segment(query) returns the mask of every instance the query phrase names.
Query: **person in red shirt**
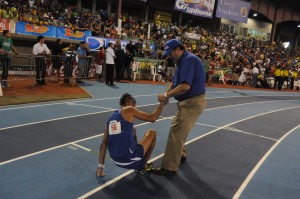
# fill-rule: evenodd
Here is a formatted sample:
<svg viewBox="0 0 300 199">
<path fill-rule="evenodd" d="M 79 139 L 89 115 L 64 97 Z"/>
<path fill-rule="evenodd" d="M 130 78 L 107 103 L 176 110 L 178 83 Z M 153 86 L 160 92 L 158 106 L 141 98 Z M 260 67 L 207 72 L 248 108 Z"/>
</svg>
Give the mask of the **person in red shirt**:
<svg viewBox="0 0 300 199">
<path fill-rule="evenodd" d="M 106 60 L 106 56 L 104 47 L 100 47 L 100 50 L 97 55 L 95 60 L 96 66 L 97 81 L 101 81 L 102 77 L 102 71 L 103 65 L 104 65 Z"/>
</svg>

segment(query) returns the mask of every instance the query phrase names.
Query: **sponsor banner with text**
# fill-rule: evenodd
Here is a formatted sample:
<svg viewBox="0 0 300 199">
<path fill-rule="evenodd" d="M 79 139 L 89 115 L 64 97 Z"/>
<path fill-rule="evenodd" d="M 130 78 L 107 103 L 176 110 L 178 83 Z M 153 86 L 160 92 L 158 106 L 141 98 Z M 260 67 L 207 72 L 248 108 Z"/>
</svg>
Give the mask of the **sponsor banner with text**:
<svg viewBox="0 0 300 199">
<path fill-rule="evenodd" d="M 175 4 L 174 9 L 177 10 L 193 15 L 209 18 L 211 18 L 213 17 L 213 13 L 215 2 L 215 0 L 176 0 Z"/>
<path fill-rule="evenodd" d="M 248 19 L 248 15 L 250 10 L 250 4 L 251 3 L 238 0 L 219 0 L 218 3 L 216 11 L 216 17 L 220 18 L 227 19 L 244 23 L 247 23 Z"/>
</svg>

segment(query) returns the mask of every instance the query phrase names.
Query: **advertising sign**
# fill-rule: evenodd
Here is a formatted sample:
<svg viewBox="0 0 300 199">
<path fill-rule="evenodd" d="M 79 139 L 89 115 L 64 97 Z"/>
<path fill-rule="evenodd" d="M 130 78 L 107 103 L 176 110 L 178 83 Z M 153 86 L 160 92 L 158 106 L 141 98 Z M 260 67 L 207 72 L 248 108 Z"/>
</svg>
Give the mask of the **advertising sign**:
<svg viewBox="0 0 300 199">
<path fill-rule="evenodd" d="M 57 30 L 57 38 L 61 38 L 75 40 L 84 41 L 86 36 L 92 36 L 91 31 L 73 31 L 67 28 L 63 27 L 58 27 Z"/>
<path fill-rule="evenodd" d="M 34 35 L 38 36 L 41 35 L 47 37 L 51 37 L 55 38 L 56 36 L 56 27 L 52 26 L 41 26 L 33 24 L 22 22 L 18 21 L 16 25 L 16 33 L 19 34 Z"/>
<path fill-rule="evenodd" d="M 214 8 L 215 0 L 176 0 L 175 4 L 174 9 L 177 10 L 190 14 L 203 17 L 212 18 L 213 16 L 213 12 Z"/>
<path fill-rule="evenodd" d="M 3 30 L 8 30 L 12 33 L 15 33 L 16 26 L 16 22 L 14 20 L 4 19 L 0 19 L 0 32 L 3 32 Z"/>
<path fill-rule="evenodd" d="M 248 15 L 250 10 L 250 4 L 251 3 L 238 0 L 219 0 L 218 3 L 216 13 L 216 17 L 220 18 L 227 19 L 244 23 L 247 23 L 248 19 Z"/>
<path fill-rule="evenodd" d="M 89 48 L 93 51 L 98 51 L 100 47 L 108 47 L 108 44 L 111 43 L 116 43 L 117 39 L 103 38 L 101 37 L 89 36 L 87 37 L 86 37 L 85 41 L 89 43 Z M 130 41 L 121 40 L 121 44 L 122 48 L 125 48 L 126 46 L 129 42 Z"/>
</svg>

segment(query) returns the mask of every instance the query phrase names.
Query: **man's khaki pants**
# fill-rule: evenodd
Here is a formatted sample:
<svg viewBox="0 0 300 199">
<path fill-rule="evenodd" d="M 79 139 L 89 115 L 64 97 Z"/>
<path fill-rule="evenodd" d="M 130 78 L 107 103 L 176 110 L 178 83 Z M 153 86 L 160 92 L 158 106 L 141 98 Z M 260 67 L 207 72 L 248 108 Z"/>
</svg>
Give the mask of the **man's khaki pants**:
<svg viewBox="0 0 300 199">
<path fill-rule="evenodd" d="M 168 170 L 173 171 L 177 171 L 181 160 L 181 157 L 186 155 L 185 143 L 188 135 L 192 129 L 198 118 L 205 108 L 206 104 L 205 95 L 201 95 L 191 98 L 187 99 L 177 103 L 178 112 L 172 122 L 170 130 L 166 148 L 161 167 Z"/>
</svg>

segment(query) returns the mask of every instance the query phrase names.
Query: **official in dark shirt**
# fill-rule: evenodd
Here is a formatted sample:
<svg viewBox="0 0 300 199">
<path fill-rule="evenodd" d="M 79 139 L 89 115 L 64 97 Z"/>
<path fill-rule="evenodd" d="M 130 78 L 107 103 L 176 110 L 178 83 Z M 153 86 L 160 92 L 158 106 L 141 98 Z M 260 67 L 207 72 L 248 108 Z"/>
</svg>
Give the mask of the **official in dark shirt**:
<svg viewBox="0 0 300 199">
<path fill-rule="evenodd" d="M 53 77 L 53 74 L 56 69 L 58 77 L 59 79 L 60 75 L 60 70 L 62 61 L 62 57 L 61 57 L 63 52 L 63 48 L 61 39 L 57 39 L 56 44 L 52 49 L 52 65 L 53 63 L 52 67 L 50 77 Z"/>
<path fill-rule="evenodd" d="M 134 61 L 133 56 L 127 48 L 126 49 L 126 53 L 124 63 L 124 71 L 122 72 L 123 76 L 123 80 L 124 79 L 125 73 L 126 70 L 127 72 L 127 74 L 128 80 L 132 81 L 131 75 L 132 73 L 131 65 L 132 67 L 133 61 Z"/>
<path fill-rule="evenodd" d="M 122 50 L 121 45 L 118 45 L 115 51 L 116 58 L 115 62 L 116 72 L 116 81 L 120 81 L 122 79 L 123 73 L 124 63 L 125 57 L 125 53 L 123 49 Z"/>
</svg>

